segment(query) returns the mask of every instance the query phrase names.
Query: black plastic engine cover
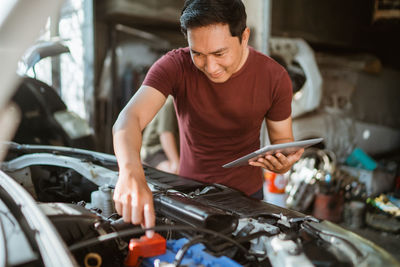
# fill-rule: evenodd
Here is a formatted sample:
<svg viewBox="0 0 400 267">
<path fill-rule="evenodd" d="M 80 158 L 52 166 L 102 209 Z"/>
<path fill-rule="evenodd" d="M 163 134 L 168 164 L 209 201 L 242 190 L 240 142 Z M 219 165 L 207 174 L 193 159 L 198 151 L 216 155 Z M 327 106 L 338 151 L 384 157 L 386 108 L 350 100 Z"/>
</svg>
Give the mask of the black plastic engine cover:
<svg viewBox="0 0 400 267">
<path fill-rule="evenodd" d="M 170 194 L 162 195 L 164 194 L 154 195 L 154 202 L 156 213 L 183 224 L 188 224 L 195 227 L 201 227 L 219 232 L 230 233 L 236 229 L 238 222 L 238 218 L 227 213 L 219 209 L 199 203 L 194 199 L 179 195 Z"/>
</svg>

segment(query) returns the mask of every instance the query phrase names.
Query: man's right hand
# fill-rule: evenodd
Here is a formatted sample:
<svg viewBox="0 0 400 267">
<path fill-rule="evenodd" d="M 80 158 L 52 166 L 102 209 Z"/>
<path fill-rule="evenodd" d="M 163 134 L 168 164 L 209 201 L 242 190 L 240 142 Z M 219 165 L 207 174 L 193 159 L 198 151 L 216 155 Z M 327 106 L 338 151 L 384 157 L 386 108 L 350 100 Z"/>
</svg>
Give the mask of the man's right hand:
<svg viewBox="0 0 400 267">
<path fill-rule="evenodd" d="M 123 217 L 124 222 L 136 224 L 141 224 L 145 228 L 150 228 L 155 226 L 155 217 L 154 210 L 152 193 L 149 188 L 143 175 L 137 175 L 135 176 L 128 172 L 120 170 L 119 177 L 115 189 L 113 198 L 114 200 L 117 213 Z M 147 231 L 146 234 L 149 238 L 153 236 L 153 231 Z"/>
<path fill-rule="evenodd" d="M 166 98 L 161 92 L 154 88 L 143 85 L 139 89 L 120 113 L 113 127 L 113 142 L 115 155 L 117 159 L 119 168 L 119 176 L 114 193 L 114 200 L 117 213 L 123 217 L 124 221 L 142 225 L 142 227 L 149 228 L 155 226 L 155 218 L 152 193 L 147 185 L 140 158 L 140 152 L 142 136 L 141 134 L 143 130 L 152 119 L 165 102 Z M 146 232 L 147 237 L 152 237 L 152 230 Z"/>
</svg>

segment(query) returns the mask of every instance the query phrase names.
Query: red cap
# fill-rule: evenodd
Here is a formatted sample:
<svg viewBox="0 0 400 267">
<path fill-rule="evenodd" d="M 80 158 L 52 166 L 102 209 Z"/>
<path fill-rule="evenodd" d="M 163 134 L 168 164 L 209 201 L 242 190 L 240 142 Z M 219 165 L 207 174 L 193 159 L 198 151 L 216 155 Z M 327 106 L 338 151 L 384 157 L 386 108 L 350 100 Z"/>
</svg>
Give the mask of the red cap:
<svg viewBox="0 0 400 267">
<path fill-rule="evenodd" d="M 149 238 L 144 235 L 139 238 L 141 239 L 131 239 L 129 245 L 129 252 L 127 257 L 125 260 L 125 266 L 132 267 L 140 266 L 139 265 L 138 259 L 141 257 L 153 257 L 158 255 L 165 254 L 166 250 L 166 242 L 165 238 L 158 234 L 154 232 L 153 238 Z"/>
</svg>

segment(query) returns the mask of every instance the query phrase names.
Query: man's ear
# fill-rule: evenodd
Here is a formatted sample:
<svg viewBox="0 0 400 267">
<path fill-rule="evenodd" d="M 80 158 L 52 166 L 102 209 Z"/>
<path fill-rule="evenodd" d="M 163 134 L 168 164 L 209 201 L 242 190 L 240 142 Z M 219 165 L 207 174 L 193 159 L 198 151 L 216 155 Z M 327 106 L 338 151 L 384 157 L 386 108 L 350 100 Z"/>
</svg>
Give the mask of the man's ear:
<svg viewBox="0 0 400 267">
<path fill-rule="evenodd" d="M 247 45 L 250 37 L 250 28 L 248 27 L 246 27 L 242 34 L 242 44 L 245 43 L 243 44 Z"/>
</svg>

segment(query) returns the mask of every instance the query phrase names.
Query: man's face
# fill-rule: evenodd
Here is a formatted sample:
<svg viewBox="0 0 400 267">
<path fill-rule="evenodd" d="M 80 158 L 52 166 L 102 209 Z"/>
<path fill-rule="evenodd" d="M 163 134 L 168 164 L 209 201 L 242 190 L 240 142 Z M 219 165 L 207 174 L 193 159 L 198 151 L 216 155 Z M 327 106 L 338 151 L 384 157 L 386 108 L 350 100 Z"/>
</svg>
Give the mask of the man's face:
<svg viewBox="0 0 400 267">
<path fill-rule="evenodd" d="M 188 43 L 191 53 L 192 59 L 197 68 L 203 72 L 210 80 L 216 83 L 222 83 L 226 81 L 237 71 L 242 67 L 247 58 L 248 52 L 247 46 L 249 34 L 249 30 L 247 27 L 242 36 L 242 42 L 240 42 L 238 37 L 231 36 L 228 24 L 214 24 L 208 26 L 195 28 L 187 30 L 187 35 Z"/>
</svg>

